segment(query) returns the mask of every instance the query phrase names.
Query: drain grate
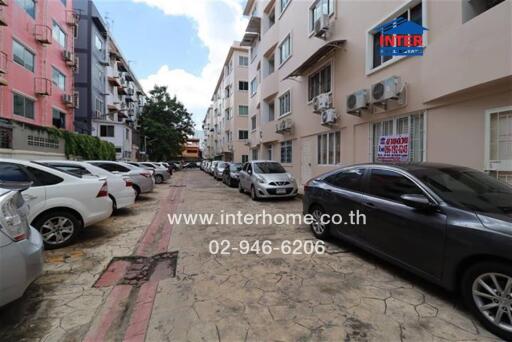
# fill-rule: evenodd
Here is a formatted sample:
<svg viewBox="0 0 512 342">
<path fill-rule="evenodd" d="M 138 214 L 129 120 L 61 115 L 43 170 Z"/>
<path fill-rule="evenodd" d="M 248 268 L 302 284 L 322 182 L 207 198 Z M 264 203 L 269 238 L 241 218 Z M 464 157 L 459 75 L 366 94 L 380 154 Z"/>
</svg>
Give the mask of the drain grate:
<svg viewBox="0 0 512 342">
<path fill-rule="evenodd" d="M 137 286 L 137 287 L 148 281 L 155 281 L 175 277 L 178 254 L 178 252 L 166 252 L 149 257 L 135 256 L 117 257 L 112 259 L 107 267 L 100 276 L 93 286 L 97 288 L 106 287 L 122 284 Z"/>
</svg>

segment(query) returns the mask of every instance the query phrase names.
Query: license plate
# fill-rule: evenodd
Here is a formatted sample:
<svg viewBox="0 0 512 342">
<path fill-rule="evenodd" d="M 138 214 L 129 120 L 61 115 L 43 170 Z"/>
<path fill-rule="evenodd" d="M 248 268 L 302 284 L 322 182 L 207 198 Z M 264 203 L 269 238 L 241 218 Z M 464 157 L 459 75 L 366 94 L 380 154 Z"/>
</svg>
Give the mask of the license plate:
<svg viewBox="0 0 512 342">
<path fill-rule="evenodd" d="M 286 194 L 286 189 L 276 189 L 276 194 Z"/>
</svg>

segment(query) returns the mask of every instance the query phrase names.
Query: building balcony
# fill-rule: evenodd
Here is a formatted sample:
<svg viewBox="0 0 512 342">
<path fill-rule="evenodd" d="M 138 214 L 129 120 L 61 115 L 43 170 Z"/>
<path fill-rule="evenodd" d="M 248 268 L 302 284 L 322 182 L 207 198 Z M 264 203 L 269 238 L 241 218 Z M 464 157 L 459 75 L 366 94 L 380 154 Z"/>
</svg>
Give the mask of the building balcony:
<svg viewBox="0 0 512 342">
<path fill-rule="evenodd" d="M 256 16 L 251 16 L 249 19 L 248 25 L 245 31 L 245 33 L 240 44 L 242 46 L 251 46 L 254 40 L 258 38 L 260 36 L 261 28 L 261 18 Z"/>
<path fill-rule="evenodd" d="M 92 118 L 93 120 L 104 121 L 113 121 L 113 114 L 104 114 L 103 112 L 99 111 L 95 111 L 93 114 Z"/>
<path fill-rule="evenodd" d="M 267 31 L 262 34 L 261 41 L 259 48 L 262 52 L 266 53 L 271 49 L 275 49 L 276 46 L 279 41 L 278 30 L 277 26 L 279 26 L 275 24 L 268 28 Z"/>
<path fill-rule="evenodd" d="M 121 110 L 120 104 L 118 103 L 108 103 L 107 106 L 108 111 L 111 112 L 117 112 Z"/>
</svg>

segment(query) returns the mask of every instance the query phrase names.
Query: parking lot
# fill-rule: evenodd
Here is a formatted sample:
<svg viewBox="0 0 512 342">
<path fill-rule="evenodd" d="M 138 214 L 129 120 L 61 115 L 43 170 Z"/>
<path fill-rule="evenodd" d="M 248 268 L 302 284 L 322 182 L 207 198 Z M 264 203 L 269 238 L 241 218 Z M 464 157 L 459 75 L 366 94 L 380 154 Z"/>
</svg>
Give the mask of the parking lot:
<svg viewBox="0 0 512 342">
<path fill-rule="evenodd" d="M 228 240 L 235 247 L 242 239 L 250 242 L 268 240 L 276 246 L 286 240 L 314 240 L 307 225 L 205 225 L 169 224 L 166 213 L 210 213 L 231 212 L 258 213 L 264 209 L 271 214 L 301 212 L 301 199 L 256 202 L 198 170 L 179 171 L 167 182 L 156 187 L 154 192 L 145 195 L 132 207 L 121 210 L 109 219 L 85 229 L 76 243 L 61 249 L 45 252 L 45 273 L 29 289 L 22 299 L 0 310 L 0 340 L 90 341 L 105 340 L 122 340 L 173 341 L 177 340 L 206 341 L 333 340 L 360 341 L 372 340 L 387 341 L 491 340 L 495 339 L 462 309 L 457 297 L 399 269 L 340 242 L 328 242 L 325 254 L 290 254 L 275 250 L 268 254 L 252 252 L 245 254 L 233 250 L 227 255 L 213 255 L 209 250 L 210 241 Z M 137 277 L 118 279 L 112 258 L 134 256 L 152 257 L 167 252 L 177 252 L 177 263 L 160 272 L 156 265 L 149 276 L 142 280 Z"/>
</svg>

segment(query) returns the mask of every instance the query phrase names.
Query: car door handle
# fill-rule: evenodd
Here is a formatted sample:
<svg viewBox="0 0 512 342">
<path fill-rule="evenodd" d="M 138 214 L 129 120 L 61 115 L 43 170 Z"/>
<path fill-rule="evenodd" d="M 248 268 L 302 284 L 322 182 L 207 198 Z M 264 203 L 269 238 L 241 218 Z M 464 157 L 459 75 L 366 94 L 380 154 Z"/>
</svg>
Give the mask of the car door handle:
<svg viewBox="0 0 512 342">
<path fill-rule="evenodd" d="M 27 201 L 28 199 L 28 201 L 37 199 L 37 196 L 33 195 L 23 195 L 24 199 L 25 197 Z"/>
</svg>

